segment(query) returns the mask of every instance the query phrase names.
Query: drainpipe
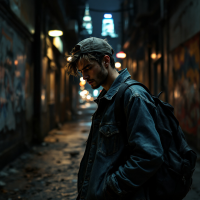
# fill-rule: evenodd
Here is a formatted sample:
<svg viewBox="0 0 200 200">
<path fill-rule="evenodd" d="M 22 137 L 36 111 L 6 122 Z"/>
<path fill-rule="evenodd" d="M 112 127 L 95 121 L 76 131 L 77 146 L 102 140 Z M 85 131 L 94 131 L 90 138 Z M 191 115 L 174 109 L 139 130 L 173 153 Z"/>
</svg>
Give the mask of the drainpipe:
<svg viewBox="0 0 200 200">
<path fill-rule="evenodd" d="M 40 117 L 41 119 L 41 66 L 41 40 L 40 36 L 41 32 L 41 4 L 40 0 L 35 0 L 35 25 L 34 44 L 34 97 L 33 95 L 34 101 L 33 105 L 34 107 L 34 140 L 38 142 L 38 140 L 41 136 Z"/>
</svg>

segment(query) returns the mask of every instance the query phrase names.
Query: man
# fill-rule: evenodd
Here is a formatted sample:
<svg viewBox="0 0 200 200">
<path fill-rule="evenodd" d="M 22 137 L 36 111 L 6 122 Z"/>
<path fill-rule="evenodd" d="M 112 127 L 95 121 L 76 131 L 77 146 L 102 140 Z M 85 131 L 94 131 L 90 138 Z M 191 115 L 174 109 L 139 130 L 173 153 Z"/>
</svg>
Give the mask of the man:
<svg viewBox="0 0 200 200">
<path fill-rule="evenodd" d="M 149 199 L 149 190 L 150 179 L 163 163 L 163 150 L 154 122 L 156 116 L 156 112 L 152 97 L 140 86 L 137 85 L 129 87 L 125 92 L 122 108 L 124 109 L 126 124 L 124 128 L 124 132 L 119 131 L 114 114 L 115 97 L 120 87 L 121 83 L 130 79 L 130 75 L 126 68 L 118 73 L 115 69 L 115 63 L 112 56 L 114 52 L 111 46 L 105 40 L 93 37 L 80 41 L 73 49 L 72 52 L 72 58 L 68 64 L 68 69 L 71 74 L 78 75 L 78 72 L 82 73 L 83 79 L 87 81 L 94 90 L 100 86 L 104 88 L 98 97 L 95 101 L 99 106 L 93 116 L 91 128 L 84 155 L 80 165 L 78 176 L 78 195 L 77 199 L 82 200 L 109 200 L 113 199 L 134 200 L 144 200 Z M 127 154 L 126 146 L 123 134 L 126 134 L 129 149 Z"/>
</svg>

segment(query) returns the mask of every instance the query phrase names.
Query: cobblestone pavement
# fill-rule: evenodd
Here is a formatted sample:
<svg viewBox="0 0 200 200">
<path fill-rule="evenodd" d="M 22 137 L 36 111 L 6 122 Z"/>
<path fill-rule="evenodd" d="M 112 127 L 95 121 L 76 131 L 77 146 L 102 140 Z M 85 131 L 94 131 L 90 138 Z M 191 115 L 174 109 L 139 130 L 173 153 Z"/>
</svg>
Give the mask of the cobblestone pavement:
<svg viewBox="0 0 200 200">
<path fill-rule="evenodd" d="M 94 111 L 94 107 L 90 110 L 87 111 L 86 116 L 84 113 L 84 106 L 77 112 L 80 116 L 78 121 L 64 124 L 60 130 L 52 130 L 46 137 L 44 143 L 38 146 L 33 146 L 33 152 L 25 153 L 23 154 L 13 162 L 0 171 L 0 200 L 15 200 L 19 199 L 28 200 L 75 200 L 77 195 L 77 174 L 79 165 L 84 152 L 85 146 L 91 123 L 90 117 Z M 194 172 L 192 189 L 184 199 L 185 200 L 200 200 L 200 156 L 198 153 L 198 160 L 195 172 Z"/>
</svg>

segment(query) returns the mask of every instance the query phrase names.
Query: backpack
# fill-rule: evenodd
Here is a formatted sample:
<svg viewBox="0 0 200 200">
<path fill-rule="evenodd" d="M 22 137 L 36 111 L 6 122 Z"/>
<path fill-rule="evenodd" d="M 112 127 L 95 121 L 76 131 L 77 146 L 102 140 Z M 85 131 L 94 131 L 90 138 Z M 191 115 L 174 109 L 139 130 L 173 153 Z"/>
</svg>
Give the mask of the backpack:
<svg viewBox="0 0 200 200">
<path fill-rule="evenodd" d="M 131 79 L 125 82 L 127 83 L 122 83 L 116 96 L 115 101 L 115 107 L 114 109 L 116 122 L 121 133 L 127 129 L 123 128 L 126 124 L 124 114 L 124 109 L 122 109 L 123 101 L 124 100 L 123 95 L 127 88 L 133 85 L 139 85 L 143 87 L 152 97 L 154 101 L 157 108 L 157 118 L 155 122 L 157 132 L 158 132 L 164 152 L 164 161 L 161 166 L 153 176 L 147 183 L 150 193 L 150 198 L 154 200 L 182 200 L 187 194 L 191 188 L 192 182 L 192 176 L 195 169 L 196 162 L 197 158 L 197 154 L 189 147 L 186 141 L 184 134 L 179 125 L 178 121 L 174 115 L 174 108 L 169 104 L 160 100 L 159 97 L 162 92 L 157 96 L 153 96 L 150 92 L 146 86 L 134 80 Z M 128 140 L 125 133 L 124 135 L 124 140 L 127 147 L 128 145 Z"/>
</svg>

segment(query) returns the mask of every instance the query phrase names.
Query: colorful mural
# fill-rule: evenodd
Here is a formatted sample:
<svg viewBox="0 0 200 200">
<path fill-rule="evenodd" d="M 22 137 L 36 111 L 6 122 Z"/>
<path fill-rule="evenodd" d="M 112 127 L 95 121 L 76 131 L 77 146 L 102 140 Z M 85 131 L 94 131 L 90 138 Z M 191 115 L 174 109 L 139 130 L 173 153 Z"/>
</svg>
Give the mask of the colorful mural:
<svg viewBox="0 0 200 200">
<path fill-rule="evenodd" d="M 190 40 L 180 47 L 179 47 L 173 52 L 174 80 L 174 100 L 175 114 L 178 119 L 183 130 L 190 134 L 196 135 L 200 130 L 200 98 L 199 93 L 200 83 L 199 79 L 200 73 L 200 35 L 197 35 Z"/>
<path fill-rule="evenodd" d="M 16 114 L 20 112 L 25 109 L 25 87 L 24 83 L 25 75 L 25 62 L 26 58 L 24 55 L 24 44 L 23 42 L 12 28 L 8 26 L 4 20 L 0 18 L 0 76 L 0 132 L 5 130 L 6 128 L 9 130 L 15 130 L 16 126 L 16 123 L 20 122 L 20 119 L 16 117 Z"/>
</svg>

